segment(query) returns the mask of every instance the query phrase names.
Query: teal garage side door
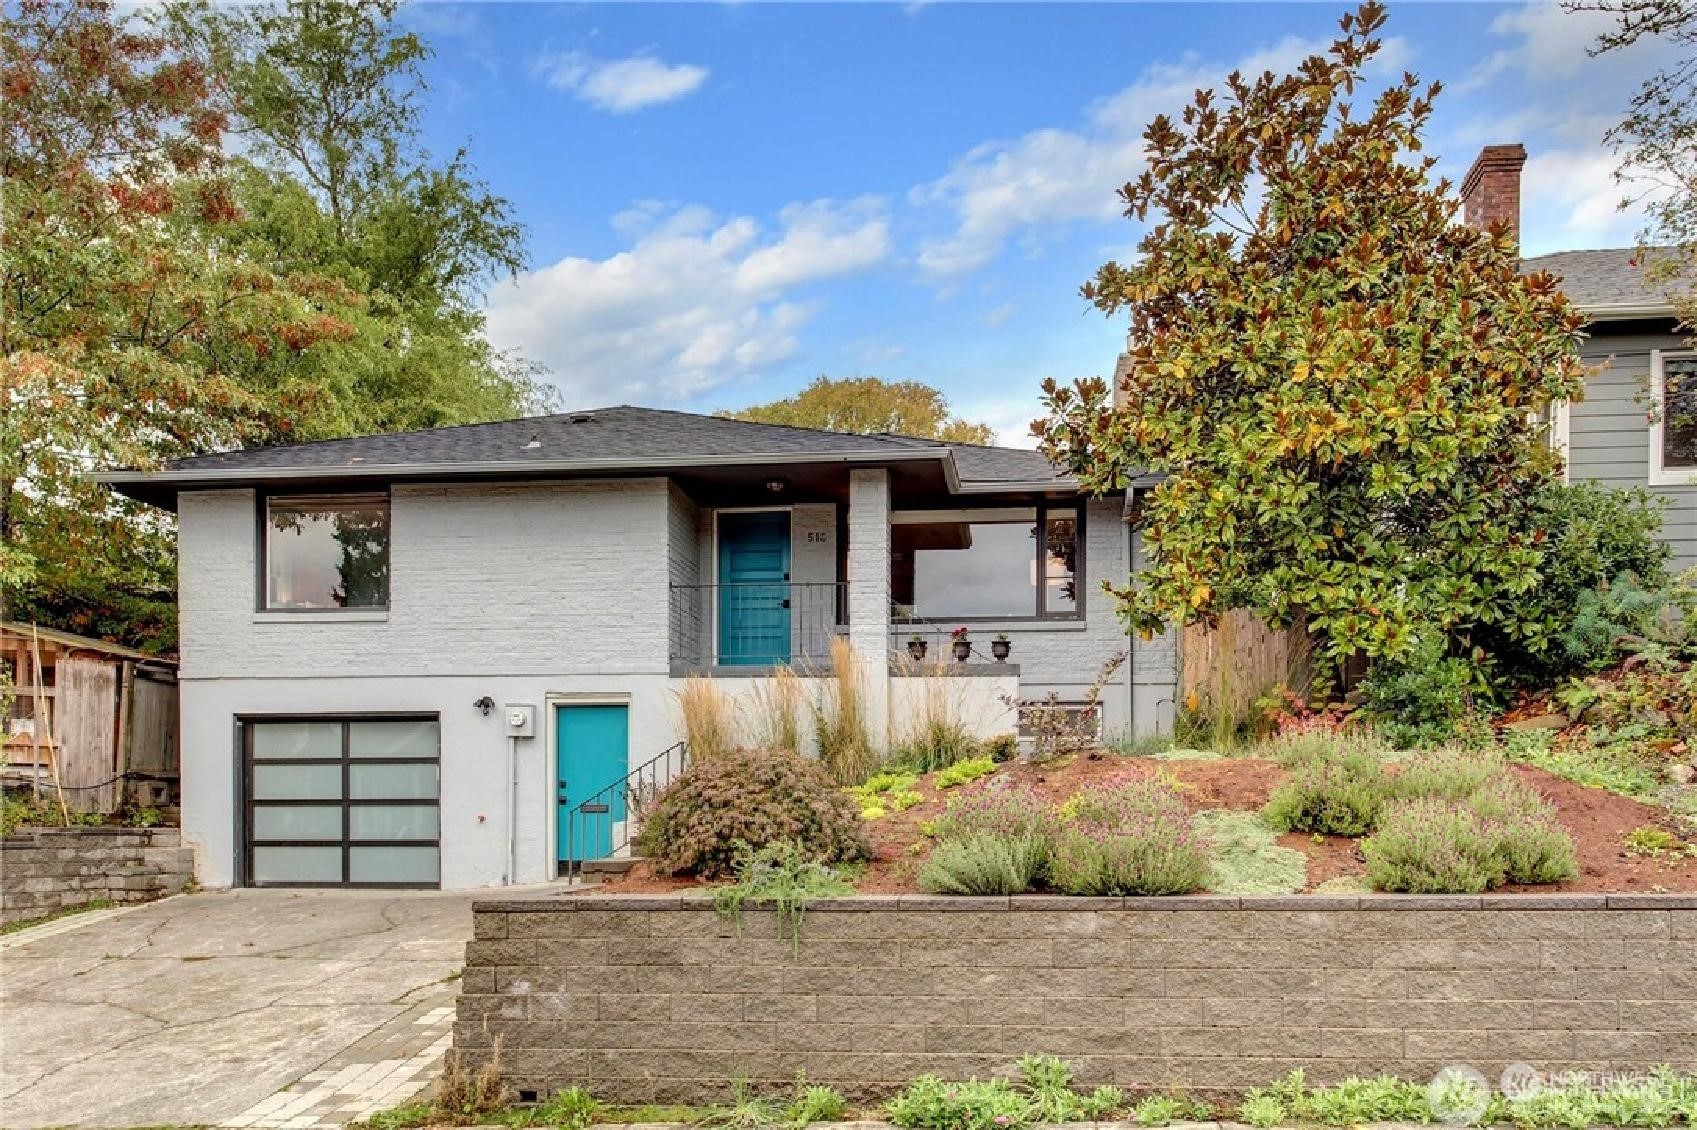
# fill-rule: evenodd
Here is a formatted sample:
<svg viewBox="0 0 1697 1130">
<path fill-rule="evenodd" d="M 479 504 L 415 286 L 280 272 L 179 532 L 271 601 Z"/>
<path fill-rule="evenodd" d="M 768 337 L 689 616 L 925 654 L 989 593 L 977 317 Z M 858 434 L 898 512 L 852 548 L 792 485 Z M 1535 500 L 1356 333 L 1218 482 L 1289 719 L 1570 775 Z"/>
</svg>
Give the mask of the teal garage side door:
<svg viewBox="0 0 1697 1130">
<path fill-rule="evenodd" d="M 588 704 L 556 706 L 557 861 L 562 866 L 572 862 L 605 858 L 612 854 L 615 824 L 626 820 L 625 778 L 629 772 L 629 708 L 622 704 Z"/>
</svg>

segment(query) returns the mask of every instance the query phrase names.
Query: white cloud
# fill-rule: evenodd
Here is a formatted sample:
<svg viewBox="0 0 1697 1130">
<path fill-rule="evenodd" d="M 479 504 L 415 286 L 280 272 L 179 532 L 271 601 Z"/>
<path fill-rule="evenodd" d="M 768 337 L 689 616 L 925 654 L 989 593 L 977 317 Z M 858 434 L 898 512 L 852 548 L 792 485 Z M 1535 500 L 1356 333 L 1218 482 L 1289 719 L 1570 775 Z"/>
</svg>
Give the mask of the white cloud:
<svg viewBox="0 0 1697 1130">
<path fill-rule="evenodd" d="M 616 113 L 626 113 L 677 100 L 698 90 L 709 77 L 708 67 L 692 64 L 670 64 L 649 55 L 639 55 L 617 60 L 599 60 L 580 50 L 565 52 L 547 52 L 532 61 L 532 71 L 544 79 L 550 87 L 567 92 L 594 107 Z"/>
<path fill-rule="evenodd" d="M 1465 92 L 1485 86 L 1503 75 L 1519 72 L 1542 83 L 1569 79 L 1588 63 L 1588 52 L 1598 36 L 1613 23 L 1613 17 L 1607 12 L 1587 11 L 1569 12 L 1552 0 L 1531 0 L 1522 6 L 1504 12 L 1493 20 L 1489 31 L 1494 35 L 1512 38 L 1518 41 L 1485 57 L 1457 86 L 1458 92 Z"/>
<path fill-rule="evenodd" d="M 609 403 L 620 400 L 677 402 L 738 378 L 756 376 L 795 356 L 800 350 L 799 332 L 815 308 L 794 292 L 812 282 L 866 270 L 890 255 L 890 234 L 881 203 L 868 199 L 845 203 L 822 200 L 784 208 L 776 232 L 767 232 L 751 217 L 718 218 L 702 206 L 673 207 L 647 202 L 617 217 L 617 226 L 633 245 L 605 259 L 567 258 L 494 287 L 486 301 L 489 337 L 499 348 L 515 348 L 548 367 L 568 404 Z"/>
<path fill-rule="evenodd" d="M 909 197 L 915 205 L 939 207 L 949 213 L 951 233 L 924 241 L 917 257 L 921 269 L 935 278 L 955 277 L 981 268 L 995 257 L 1009 239 L 1052 225 L 1077 221 L 1106 222 L 1124 212 L 1116 190 L 1140 174 L 1144 166 L 1142 131 L 1157 114 L 1178 112 L 1197 88 L 1216 85 L 1234 68 L 1252 79 L 1265 70 L 1285 71 L 1325 44 L 1288 36 L 1232 65 L 1206 63 L 1194 55 L 1148 67 L 1135 83 L 1088 108 L 1084 123 L 1076 129 L 1044 128 L 1014 139 L 983 143 L 960 157 L 942 177 L 914 188 Z M 1412 54 L 1405 40 L 1389 39 L 1372 69 L 1376 75 L 1401 68 Z"/>
<path fill-rule="evenodd" d="M 1538 151 L 1529 156 L 1522 178 L 1522 222 L 1524 250 L 1529 256 L 1559 250 L 1631 246 L 1646 219 L 1641 206 L 1622 210 L 1618 207 L 1625 193 L 1613 175 L 1618 161 L 1612 152 L 1598 149 Z"/>
</svg>

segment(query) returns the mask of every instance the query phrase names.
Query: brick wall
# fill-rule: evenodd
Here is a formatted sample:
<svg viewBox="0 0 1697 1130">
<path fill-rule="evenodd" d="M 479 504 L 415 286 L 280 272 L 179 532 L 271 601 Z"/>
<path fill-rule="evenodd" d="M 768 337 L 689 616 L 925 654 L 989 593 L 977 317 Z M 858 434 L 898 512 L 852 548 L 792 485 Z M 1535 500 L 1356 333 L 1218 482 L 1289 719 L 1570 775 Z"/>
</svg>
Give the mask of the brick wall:
<svg viewBox="0 0 1697 1130">
<path fill-rule="evenodd" d="M 698 898 L 614 896 L 477 903 L 453 1038 L 473 1063 L 487 1058 L 497 1038 L 509 1084 L 540 1093 L 582 1082 L 610 1100 L 723 1101 L 734 1078 L 782 1087 L 801 1074 L 863 1098 L 878 1097 L 926 1071 L 957 1078 L 1007 1072 L 1022 1053 L 1054 1053 L 1072 1060 L 1085 1083 L 1235 1091 L 1303 1067 L 1317 1082 L 1385 1071 L 1421 1081 L 1449 1063 L 1470 1063 L 1492 1077 L 1517 1060 L 1541 1069 L 1697 1068 L 1697 898 L 1686 896 L 1349 897 L 1120 899 L 867 897 L 815 903 L 794 950 L 769 912 L 745 913 L 740 932 Z"/>
<path fill-rule="evenodd" d="M 181 845 L 178 829 L 71 828 L 35 830 L 0 841 L 0 925 L 44 916 L 62 908 L 103 900 L 119 903 L 143 902 L 182 890 L 192 874 L 192 853 Z"/>
</svg>

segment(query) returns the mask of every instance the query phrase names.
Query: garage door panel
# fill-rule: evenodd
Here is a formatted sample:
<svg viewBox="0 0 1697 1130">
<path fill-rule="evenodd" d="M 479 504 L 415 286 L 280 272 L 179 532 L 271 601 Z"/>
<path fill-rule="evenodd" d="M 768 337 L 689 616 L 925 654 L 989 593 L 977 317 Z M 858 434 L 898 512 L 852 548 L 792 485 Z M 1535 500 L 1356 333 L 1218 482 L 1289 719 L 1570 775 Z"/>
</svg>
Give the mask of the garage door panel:
<svg viewBox="0 0 1697 1130">
<path fill-rule="evenodd" d="M 439 808 L 434 805 L 362 805 L 356 803 L 349 808 L 349 838 L 355 840 L 436 840 L 439 835 Z"/>
<path fill-rule="evenodd" d="M 433 884 L 438 882 L 438 854 L 434 847 L 410 846 L 375 846 L 355 845 L 350 850 L 350 880 L 356 883 L 388 883 Z"/>
<path fill-rule="evenodd" d="M 253 880 L 257 882 L 340 884 L 342 877 L 342 847 L 336 846 L 255 846 L 253 854 Z"/>
<path fill-rule="evenodd" d="M 260 805 L 254 808 L 252 834 L 255 840 L 321 840 L 339 842 L 343 837 L 343 808 L 339 803 L 334 805 Z"/>
<path fill-rule="evenodd" d="M 341 724 L 330 722 L 278 722 L 255 727 L 252 739 L 252 755 L 256 760 L 317 758 L 340 759 L 342 754 Z"/>
<path fill-rule="evenodd" d="M 352 799 L 435 799 L 438 794 L 438 768 L 435 762 L 425 763 L 357 763 L 350 766 L 349 792 Z"/>
<path fill-rule="evenodd" d="M 349 727 L 349 753 L 352 758 L 436 758 L 438 749 L 438 727 L 435 721 L 401 720 L 383 720 L 351 723 Z"/>
<path fill-rule="evenodd" d="M 342 770 L 339 764 L 256 764 L 253 773 L 253 800 L 271 800 L 340 799 L 343 791 Z"/>
</svg>

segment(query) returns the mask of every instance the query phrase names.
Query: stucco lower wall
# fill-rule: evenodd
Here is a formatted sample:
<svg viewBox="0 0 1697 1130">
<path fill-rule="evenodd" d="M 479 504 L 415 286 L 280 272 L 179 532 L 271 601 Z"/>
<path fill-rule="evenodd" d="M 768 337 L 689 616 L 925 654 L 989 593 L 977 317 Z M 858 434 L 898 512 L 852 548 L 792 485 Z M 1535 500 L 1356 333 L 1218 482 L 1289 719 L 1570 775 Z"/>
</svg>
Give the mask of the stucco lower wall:
<svg viewBox="0 0 1697 1130">
<path fill-rule="evenodd" d="M 1054 1053 L 1073 1061 L 1082 1082 L 1213 1091 L 1260 1085 L 1301 1066 L 1314 1082 L 1387 1072 L 1422 1081 L 1447 1064 L 1469 1063 L 1494 1078 L 1511 1062 L 1541 1069 L 1643 1069 L 1660 1064 L 1697 1072 L 1697 897 L 1651 896 L 1351 897 L 1120 899 L 867 897 L 814 903 L 794 948 L 769 912 L 747 912 L 738 926 L 715 914 L 703 897 L 614 896 L 478 902 L 455 1025 L 455 1046 L 477 1063 L 496 1046 L 510 1086 L 540 1093 L 584 1083 L 609 1100 L 725 1101 L 733 1079 L 778 1089 L 800 1074 L 865 1098 L 886 1094 L 925 1072 L 956 1078 L 1008 1073 L 1024 1053 Z"/>
</svg>

